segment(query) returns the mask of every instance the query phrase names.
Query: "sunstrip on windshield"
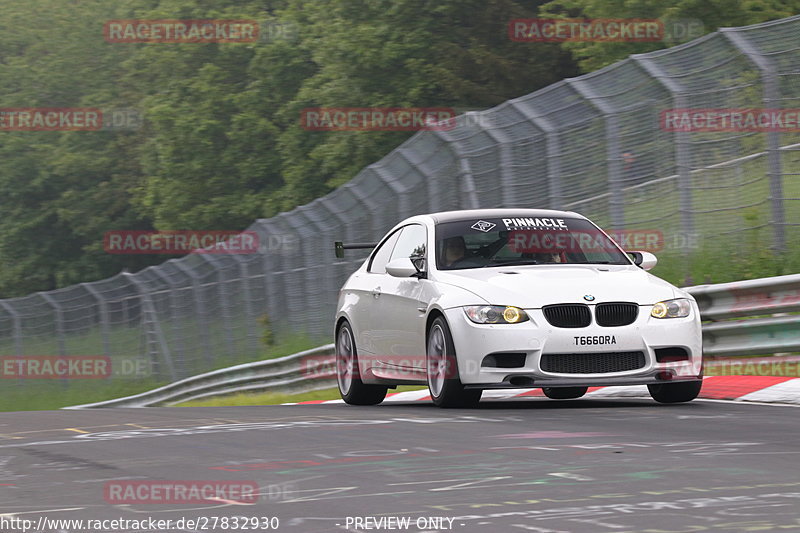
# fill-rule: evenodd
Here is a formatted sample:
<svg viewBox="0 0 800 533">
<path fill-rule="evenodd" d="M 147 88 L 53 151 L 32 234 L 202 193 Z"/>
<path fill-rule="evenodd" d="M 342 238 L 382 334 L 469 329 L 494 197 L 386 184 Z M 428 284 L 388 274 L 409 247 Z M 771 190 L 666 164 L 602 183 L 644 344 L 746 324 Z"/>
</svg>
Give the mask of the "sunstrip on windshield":
<svg viewBox="0 0 800 533">
<path fill-rule="evenodd" d="M 507 230 L 543 230 L 547 229 L 558 230 L 569 230 L 569 229 L 564 219 L 546 218 L 503 218 L 502 220 Z"/>
</svg>

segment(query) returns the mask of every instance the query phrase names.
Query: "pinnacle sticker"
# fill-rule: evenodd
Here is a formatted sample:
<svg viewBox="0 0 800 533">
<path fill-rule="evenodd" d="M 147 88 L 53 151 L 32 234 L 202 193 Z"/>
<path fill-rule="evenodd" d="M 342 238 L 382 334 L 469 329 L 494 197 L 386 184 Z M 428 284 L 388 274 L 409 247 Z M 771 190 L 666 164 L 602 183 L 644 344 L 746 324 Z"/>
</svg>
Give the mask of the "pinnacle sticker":
<svg viewBox="0 0 800 533">
<path fill-rule="evenodd" d="M 503 218 L 503 222 L 508 230 L 564 230 L 568 231 L 569 229 L 567 225 L 563 219 L 545 218 Z"/>
<path fill-rule="evenodd" d="M 492 230 L 496 225 L 496 224 L 486 221 L 480 220 L 470 227 L 472 229 L 483 232 L 488 232 Z"/>
</svg>

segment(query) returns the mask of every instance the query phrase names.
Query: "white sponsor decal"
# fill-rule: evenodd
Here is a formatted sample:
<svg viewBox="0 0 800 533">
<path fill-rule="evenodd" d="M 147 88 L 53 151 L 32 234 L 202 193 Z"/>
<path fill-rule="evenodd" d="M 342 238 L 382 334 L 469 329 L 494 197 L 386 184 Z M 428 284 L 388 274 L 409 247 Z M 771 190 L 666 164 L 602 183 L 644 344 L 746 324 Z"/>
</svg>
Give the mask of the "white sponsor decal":
<svg viewBox="0 0 800 533">
<path fill-rule="evenodd" d="M 541 229 L 564 230 L 568 230 L 568 227 L 563 219 L 545 218 L 503 218 L 503 222 L 508 230 L 515 229 Z"/>
<path fill-rule="evenodd" d="M 488 232 L 496 226 L 496 224 L 489 222 L 481 220 L 472 225 L 471 228 L 482 232 Z"/>
</svg>

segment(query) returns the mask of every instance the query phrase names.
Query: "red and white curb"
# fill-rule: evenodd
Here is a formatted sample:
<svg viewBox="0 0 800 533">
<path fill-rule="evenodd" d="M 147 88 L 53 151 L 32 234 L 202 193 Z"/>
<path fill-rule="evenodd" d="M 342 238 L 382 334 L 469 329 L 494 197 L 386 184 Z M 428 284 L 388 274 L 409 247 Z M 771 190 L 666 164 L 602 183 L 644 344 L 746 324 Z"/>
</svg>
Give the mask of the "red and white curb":
<svg viewBox="0 0 800 533">
<path fill-rule="evenodd" d="M 768 376 L 740 376 L 709 376 L 705 378 L 700 398 L 722 400 L 800 405 L 800 378 Z M 646 385 L 622 386 L 592 387 L 583 398 L 603 398 L 650 397 Z M 482 400 L 501 400 L 545 397 L 540 389 L 499 389 L 483 391 Z M 388 394 L 383 403 L 418 402 L 430 402 L 430 396 L 427 390 L 419 390 Z M 282 404 L 284 405 L 331 404 L 343 403 L 342 399 L 336 400 L 321 400 Z"/>
</svg>

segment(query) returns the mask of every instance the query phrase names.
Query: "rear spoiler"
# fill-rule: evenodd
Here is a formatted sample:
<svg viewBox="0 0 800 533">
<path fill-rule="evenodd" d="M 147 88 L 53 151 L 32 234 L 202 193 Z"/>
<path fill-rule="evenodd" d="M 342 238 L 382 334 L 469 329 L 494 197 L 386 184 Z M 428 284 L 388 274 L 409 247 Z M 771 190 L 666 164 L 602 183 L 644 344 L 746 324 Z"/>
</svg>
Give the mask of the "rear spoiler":
<svg viewBox="0 0 800 533">
<path fill-rule="evenodd" d="M 335 241 L 335 253 L 337 258 L 344 258 L 344 250 L 349 249 L 371 249 L 375 247 L 379 243 L 357 243 L 345 244 L 341 241 Z"/>
</svg>

